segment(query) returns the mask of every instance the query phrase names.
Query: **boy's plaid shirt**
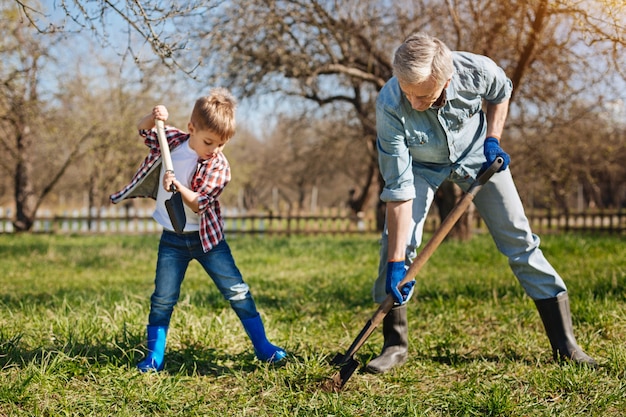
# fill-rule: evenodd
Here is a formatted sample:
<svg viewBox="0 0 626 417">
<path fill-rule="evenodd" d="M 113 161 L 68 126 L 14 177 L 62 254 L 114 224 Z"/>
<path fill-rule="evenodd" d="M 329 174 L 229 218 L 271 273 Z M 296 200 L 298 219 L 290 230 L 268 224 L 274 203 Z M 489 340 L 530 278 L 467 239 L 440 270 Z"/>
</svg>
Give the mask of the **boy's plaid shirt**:
<svg viewBox="0 0 626 417">
<path fill-rule="evenodd" d="M 220 194 L 231 179 L 230 166 L 222 152 L 218 152 L 214 157 L 206 160 L 198 160 L 198 167 L 189 187 L 199 194 L 198 202 L 199 207 L 198 213 L 201 217 L 199 231 L 204 252 L 208 251 L 223 239 L 223 230 L 224 224 L 218 199 Z M 122 190 L 110 196 L 111 203 L 116 204 L 126 199 L 140 197 L 156 199 L 156 195 L 160 182 L 160 175 L 161 155 L 156 130 L 139 130 L 140 135 L 145 137 L 145 143 L 149 149 L 149 153 L 132 179 Z M 166 137 L 171 150 L 189 139 L 189 134 L 172 127 L 166 126 Z"/>
</svg>

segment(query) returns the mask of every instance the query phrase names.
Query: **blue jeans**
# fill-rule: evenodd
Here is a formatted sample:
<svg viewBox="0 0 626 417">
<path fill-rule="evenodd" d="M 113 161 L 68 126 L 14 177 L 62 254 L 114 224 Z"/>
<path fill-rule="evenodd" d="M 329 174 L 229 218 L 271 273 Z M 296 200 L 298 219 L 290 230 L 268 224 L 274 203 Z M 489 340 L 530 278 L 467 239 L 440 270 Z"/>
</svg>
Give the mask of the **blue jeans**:
<svg viewBox="0 0 626 417">
<path fill-rule="evenodd" d="M 547 260 L 539 247 L 540 241 L 539 237 L 532 233 L 520 198 L 509 170 L 508 169 L 494 175 L 482 188 L 474 198 L 474 204 L 490 232 L 500 252 L 507 256 L 511 269 L 529 297 L 534 300 L 551 298 L 567 290 L 563 280 Z M 414 184 L 417 196 L 413 201 L 412 213 L 413 219 L 412 226 L 409 231 L 406 254 L 409 262 L 415 258 L 417 248 L 421 245 L 424 223 L 434 196 L 435 188 L 418 175 L 414 176 Z M 373 297 L 375 302 L 380 303 L 386 298 L 385 288 L 387 257 L 387 233 L 386 227 L 381 240 L 379 275 L 373 287 Z M 473 179 L 460 178 L 454 174 L 449 178 L 462 188 L 467 191 Z"/>
<path fill-rule="evenodd" d="M 179 299 L 181 286 L 189 263 L 194 259 L 198 261 L 213 281 L 223 296 L 230 304 L 240 320 L 251 318 L 257 315 L 256 306 L 248 287 L 236 265 L 227 242 L 223 240 L 208 252 L 204 254 L 201 243 L 199 233 L 179 234 L 165 230 L 161 237 L 158 252 L 155 281 L 155 288 L 151 298 L 151 305 L 149 317 L 149 325 L 156 326 L 169 326 L 170 319 L 174 308 Z"/>
</svg>

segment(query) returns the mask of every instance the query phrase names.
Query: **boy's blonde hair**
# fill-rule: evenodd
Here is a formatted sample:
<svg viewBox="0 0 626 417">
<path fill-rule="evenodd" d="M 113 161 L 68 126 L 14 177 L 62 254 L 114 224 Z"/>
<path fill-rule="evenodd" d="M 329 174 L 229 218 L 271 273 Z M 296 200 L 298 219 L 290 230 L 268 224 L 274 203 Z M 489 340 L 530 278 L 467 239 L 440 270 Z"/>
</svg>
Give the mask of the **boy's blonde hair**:
<svg viewBox="0 0 626 417">
<path fill-rule="evenodd" d="M 217 134 L 223 141 L 227 141 L 235 134 L 236 126 L 235 117 L 237 102 L 234 96 L 225 88 L 218 87 L 211 90 L 208 96 L 200 97 L 195 104 L 191 116 L 190 121 L 197 130 L 208 130 Z"/>
</svg>

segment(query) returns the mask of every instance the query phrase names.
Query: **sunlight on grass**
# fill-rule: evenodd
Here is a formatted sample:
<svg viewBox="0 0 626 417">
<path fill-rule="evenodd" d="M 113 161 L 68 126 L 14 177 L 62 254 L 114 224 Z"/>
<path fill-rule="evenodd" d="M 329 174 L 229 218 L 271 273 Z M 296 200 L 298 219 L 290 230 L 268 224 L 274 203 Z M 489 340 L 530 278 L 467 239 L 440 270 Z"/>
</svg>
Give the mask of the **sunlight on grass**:
<svg viewBox="0 0 626 417">
<path fill-rule="evenodd" d="M 567 235 L 543 237 L 543 251 L 568 283 L 578 342 L 603 365 L 599 370 L 552 363 L 549 344 L 533 302 L 525 295 L 488 235 L 475 236 L 470 242 L 444 242 L 418 276 L 417 295 L 409 305 L 409 359 L 406 365 L 381 376 L 356 372 L 341 393 L 324 392 L 320 386 L 337 371 L 328 363 L 336 353 L 344 353 L 376 308 L 369 294 L 378 263 L 378 236 L 290 237 L 232 237 L 229 244 L 264 319 L 270 341 L 285 347 L 291 356 L 284 366 L 272 366 L 257 361 L 239 320 L 199 265 L 190 265 L 168 335 L 165 370 L 158 374 L 140 374 L 134 366 L 145 354 L 145 329 L 153 283 L 158 236 L 94 236 L 0 235 L 0 288 L 0 415 L 197 416 L 549 416 L 557 415 L 622 416 L 626 406 L 626 252 L 620 236 Z M 379 353 L 383 338 L 377 329 L 355 356 L 362 365 Z"/>
</svg>

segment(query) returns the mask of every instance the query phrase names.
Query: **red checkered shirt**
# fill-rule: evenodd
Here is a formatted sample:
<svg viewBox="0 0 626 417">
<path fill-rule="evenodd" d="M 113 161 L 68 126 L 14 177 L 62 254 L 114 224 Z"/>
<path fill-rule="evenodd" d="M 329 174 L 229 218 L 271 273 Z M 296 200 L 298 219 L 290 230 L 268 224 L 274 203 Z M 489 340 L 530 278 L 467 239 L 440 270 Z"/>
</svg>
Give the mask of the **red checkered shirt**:
<svg viewBox="0 0 626 417">
<path fill-rule="evenodd" d="M 223 231 L 224 223 L 221 213 L 218 197 L 231 179 L 230 167 L 228 161 L 222 152 L 217 152 L 214 156 L 206 160 L 198 159 L 198 167 L 189 187 L 195 192 L 199 193 L 198 203 L 199 207 L 198 213 L 201 217 L 199 231 L 204 252 L 207 252 L 221 241 L 224 236 Z M 161 155 L 156 130 L 139 130 L 140 135 L 145 138 L 145 143 L 149 149 L 149 153 L 132 179 L 122 190 L 110 196 L 111 203 L 116 204 L 126 199 L 139 197 L 156 199 L 157 190 L 160 185 L 160 177 Z M 189 139 L 189 134 L 170 126 L 166 126 L 166 136 L 171 151 Z"/>
</svg>

